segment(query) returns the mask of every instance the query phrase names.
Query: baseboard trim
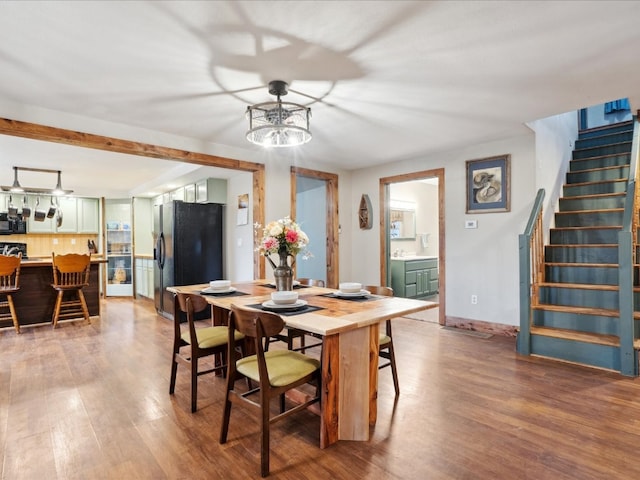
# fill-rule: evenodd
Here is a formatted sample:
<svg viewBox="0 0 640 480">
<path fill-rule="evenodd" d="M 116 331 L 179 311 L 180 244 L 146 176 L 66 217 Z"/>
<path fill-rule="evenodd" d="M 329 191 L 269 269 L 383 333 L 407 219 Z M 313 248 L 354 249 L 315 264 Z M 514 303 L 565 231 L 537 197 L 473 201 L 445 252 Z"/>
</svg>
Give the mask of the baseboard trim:
<svg viewBox="0 0 640 480">
<path fill-rule="evenodd" d="M 486 333 L 505 336 L 508 337 L 516 337 L 518 330 L 517 326 L 503 324 L 476 320 L 471 320 L 458 317 L 445 316 L 445 326 Z"/>
</svg>

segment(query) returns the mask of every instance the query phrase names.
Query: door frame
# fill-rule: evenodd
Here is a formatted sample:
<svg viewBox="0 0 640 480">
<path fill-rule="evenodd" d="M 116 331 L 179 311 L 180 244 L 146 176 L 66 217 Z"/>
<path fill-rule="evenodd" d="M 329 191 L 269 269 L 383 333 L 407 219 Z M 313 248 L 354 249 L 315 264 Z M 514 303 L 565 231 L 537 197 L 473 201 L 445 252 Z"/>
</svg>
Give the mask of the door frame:
<svg viewBox="0 0 640 480">
<path fill-rule="evenodd" d="M 338 175 L 326 172 L 291 166 L 290 171 L 291 197 L 290 202 L 291 218 L 296 220 L 297 177 L 305 177 L 317 179 L 325 181 L 326 189 L 326 232 L 327 236 L 326 241 L 326 276 L 327 280 L 326 285 L 329 288 L 337 288 L 339 280 L 339 223 L 338 214 L 339 210 L 338 205 Z"/>
<path fill-rule="evenodd" d="M 379 179 L 380 223 L 380 285 L 387 285 L 390 258 L 389 243 L 389 226 L 390 210 L 389 185 L 396 183 L 401 183 L 436 177 L 438 181 L 438 232 L 439 244 L 438 259 L 439 291 L 438 295 L 439 301 L 439 324 L 444 326 L 446 317 L 445 306 L 446 293 L 445 288 L 446 281 L 445 226 L 445 172 L 444 168 L 435 169 L 415 172 L 388 177 L 384 177 Z"/>
</svg>

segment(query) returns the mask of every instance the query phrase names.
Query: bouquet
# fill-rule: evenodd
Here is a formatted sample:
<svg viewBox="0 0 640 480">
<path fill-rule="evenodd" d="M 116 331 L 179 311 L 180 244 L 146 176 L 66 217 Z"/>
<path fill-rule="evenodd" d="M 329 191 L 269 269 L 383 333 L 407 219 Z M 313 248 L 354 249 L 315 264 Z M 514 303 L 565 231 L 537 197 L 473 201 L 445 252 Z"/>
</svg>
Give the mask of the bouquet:
<svg viewBox="0 0 640 480">
<path fill-rule="evenodd" d="M 292 221 L 289 216 L 269 223 L 264 227 L 261 239 L 256 250 L 268 259 L 274 269 L 276 266 L 269 256 L 272 254 L 278 254 L 282 259 L 291 256 L 295 259 L 296 255 L 303 251 L 302 259 L 306 259 L 312 256 L 306 249 L 309 242 L 307 235 L 302 231 L 297 223 Z M 254 226 L 256 231 L 262 226 L 256 223 Z"/>
</svg>

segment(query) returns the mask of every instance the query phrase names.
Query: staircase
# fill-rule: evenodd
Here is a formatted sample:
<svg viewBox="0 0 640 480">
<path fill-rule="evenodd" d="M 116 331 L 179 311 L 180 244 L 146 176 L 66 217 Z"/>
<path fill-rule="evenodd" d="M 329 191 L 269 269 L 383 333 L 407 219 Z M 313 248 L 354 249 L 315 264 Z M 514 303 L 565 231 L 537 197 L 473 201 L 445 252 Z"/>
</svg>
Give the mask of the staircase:
<svg viewBox="0 0 640 480">
<path fill-rule="evenodd" d="M 518 352 L 542 356 L 617 371 L 623 371 L 626 352 L 621 349 L 621 329 L 625 328 L 620 316 L 620 294 L 619 234 L 622 229 L 630 170 L 634 123 L 630 121 L 606 127 L 581 132 L 577 141 L 558 210 L 555 214 L 555 227 L 549 231 L 549 243 L 545 245 L 540 256 L 539 278 L 532 287 L 533 294 L 530 303 L 529 325 L 520 331 L 529 338 L 518 340 Z M 631 348 L 633 375 L 637 375 L 637 349 L 640 344 L 633 344 Z M 634 288 L 631 311 L 635 320 L 639 302 Z M 635 322 L 631 320 L 631 341 L 635 341 Z M 638 284 L 637 274 L 633 273 L 634 286 Z"/>
</svg>

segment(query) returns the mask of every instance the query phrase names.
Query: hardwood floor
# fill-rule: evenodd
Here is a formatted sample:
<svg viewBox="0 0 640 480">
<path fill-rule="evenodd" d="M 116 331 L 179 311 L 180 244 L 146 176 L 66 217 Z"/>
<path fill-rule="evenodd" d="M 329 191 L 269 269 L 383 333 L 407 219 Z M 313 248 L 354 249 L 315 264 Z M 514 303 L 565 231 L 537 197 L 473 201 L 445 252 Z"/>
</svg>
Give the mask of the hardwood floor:
<svg viewBox="0 0 640 480">
<path fill-rule="evenodd" d="M 380 370 L 379 417 L 369 442 L 341 442 L 324 450 L 318 449 L 319 420 L 312 412 L 302 412 L 272 426 L 271 479 L 598 479 L 639 478 L 640 457 L 637 453 L 640 434 L 640 380 L 612 373 L 515 355 L 515 339 L 496 336 L 485 338 L 441 328 L 435 323 L 397 318 L 394 329 L 401 393 L 395 402 L 390 369 Z M 190 414 L 189 377 L 185 369 L 179 370 L 175 396 L 168 395 L 172 330 L 169 321 L 155 315 L 151 302 L 111 299 L 102 303 L 102 317 L 91 322 L 61 323 L 56 331 L 47 326 L 24 328 L 20 336 L 11 329 L 0 331 L 0 440 L 3 480 L 38 479 L 236 479 L 259 478 L 259 438 L 257 422 L 241 406 L 233 405 L 228 444 L 218 445 L 223 396 L 223 378 L 210 376 L 200 377 L 198 411 Z"/>
</svg>

